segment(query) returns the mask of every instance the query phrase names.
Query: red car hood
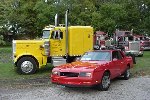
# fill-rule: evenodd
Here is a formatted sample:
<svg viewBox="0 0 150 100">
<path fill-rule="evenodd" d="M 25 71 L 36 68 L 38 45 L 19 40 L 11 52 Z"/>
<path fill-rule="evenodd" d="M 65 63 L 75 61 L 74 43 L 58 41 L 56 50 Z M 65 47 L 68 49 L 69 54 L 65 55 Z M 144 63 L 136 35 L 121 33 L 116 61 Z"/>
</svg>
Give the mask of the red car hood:
<svg viewBox="0 0 150 100">
<path fill-rule="evenodd" d="M 68 69 L 73 70 L 71 69 L 76 70 L 85 70 L 83 69 L 87 70 L 85 69 L 89 70 L 87 69 L 92 70 L 96 68 L 102 66 L 106 66 L 104 65 L 108 64 L 109 61 L 76 61 L 78 62 L 74 62 L 62 65 L 58 67 L 56 67 L 60 70 L 66 70 L 64 69 L 70 70 Z"/>
</svg>

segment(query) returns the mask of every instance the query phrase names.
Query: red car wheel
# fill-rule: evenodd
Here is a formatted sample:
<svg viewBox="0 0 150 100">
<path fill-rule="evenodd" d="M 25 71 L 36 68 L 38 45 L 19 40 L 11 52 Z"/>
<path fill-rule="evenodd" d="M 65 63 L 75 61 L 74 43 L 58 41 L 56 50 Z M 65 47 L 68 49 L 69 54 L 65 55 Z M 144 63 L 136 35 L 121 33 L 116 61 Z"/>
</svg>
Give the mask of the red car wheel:
<svg viewBox="0 0 150 100">
<path fill-rule="evenodd" d="M 97 86 L 98 88 L 97 87 L 98 90 L 107 91 L 110 85 L 110 73 L 108 72 L 104 72 L 103 76 L 101 80 L 101 83 Z"/>
</svg>

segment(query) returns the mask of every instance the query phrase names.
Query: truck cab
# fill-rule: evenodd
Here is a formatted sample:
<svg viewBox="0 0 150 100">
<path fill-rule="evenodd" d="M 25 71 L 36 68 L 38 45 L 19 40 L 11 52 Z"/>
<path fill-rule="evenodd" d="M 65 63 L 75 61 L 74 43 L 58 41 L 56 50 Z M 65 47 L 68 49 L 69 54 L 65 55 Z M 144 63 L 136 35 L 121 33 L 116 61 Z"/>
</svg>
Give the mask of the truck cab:
<svg viewBox="0 0 150 100">
<path fill-rule="evenodd" d="M 135 41 L 134 38 L 132 30 L 130 31 L 124 31 L 116 30 L 115 35 L 114 33 L 114 38 L 115 42 L 118 47 L 122 47 L 126 54 L 130 54 L 128 53 L 133 54 L 136 56 L 143 56 L 143 50 L 141 44 L 140 46 L 140 41 Z"/>
</svg>

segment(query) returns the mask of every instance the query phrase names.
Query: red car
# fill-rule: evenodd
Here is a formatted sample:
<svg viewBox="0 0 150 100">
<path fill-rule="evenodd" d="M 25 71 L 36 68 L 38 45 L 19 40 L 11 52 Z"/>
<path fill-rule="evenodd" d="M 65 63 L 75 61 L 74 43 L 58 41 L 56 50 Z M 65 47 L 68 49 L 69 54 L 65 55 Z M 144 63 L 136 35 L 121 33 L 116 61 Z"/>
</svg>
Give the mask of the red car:
<svg viewBox="0 0 150 100">
<path fill-rule="evenodd" d="M 110 80 L 114 78 L 122 75 L 124 78 L 125 79 L 129 79 L 130 75 L 130 68 L 134 67 L 133 66 L 133 64 L 132 57 L 128 56 L 125 56 L 123 52 L 118 50 L 104 50 L 100 51 L 95 51 L 87 52 L 81 57 L 79 61 L 74 62 L 62 65 L 59 66 L 54 68 L 52 71 L 51 78 L 51 82 L 54 83 L 70 87 L 74 86 L 75 87 L 83 87 L 81 86 L 87 87 L 96 86 L 98 90 L 102 90 L 104 91 L 108 90 L 108 89 L 110 85 Z"/>
</svg>

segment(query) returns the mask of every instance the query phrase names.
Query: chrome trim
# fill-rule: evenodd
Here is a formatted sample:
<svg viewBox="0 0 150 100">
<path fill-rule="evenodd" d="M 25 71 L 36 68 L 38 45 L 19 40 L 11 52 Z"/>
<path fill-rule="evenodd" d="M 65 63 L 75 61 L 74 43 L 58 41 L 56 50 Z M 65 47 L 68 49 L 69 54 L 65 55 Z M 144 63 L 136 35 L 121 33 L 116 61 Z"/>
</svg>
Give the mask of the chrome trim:
<svg viewBox="0 0 150 100">
<path fill-rule="evenodd" d="M 15 59 L 14 56 L 16 53 L 16 40 L 13 40 L 12 43 L 12 54 L 13 58 L 12 56 L 13 60 Z"/>
<path fill-rule="evenodd" d="M 49 56 L 50 52 L 50 42 L 49 41 L 45 41 L 44 43 L 45 55 L 48 56 Z"/>
</svg>

